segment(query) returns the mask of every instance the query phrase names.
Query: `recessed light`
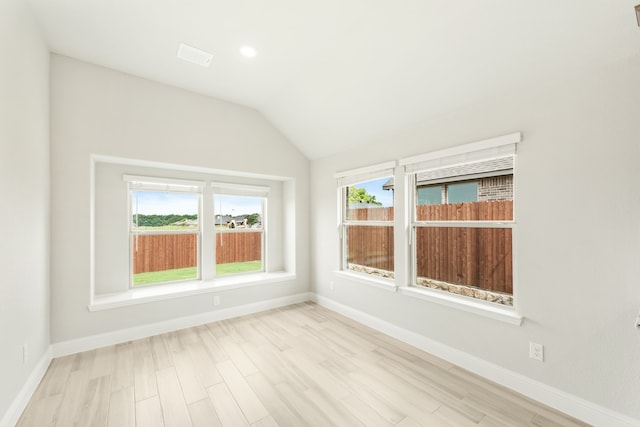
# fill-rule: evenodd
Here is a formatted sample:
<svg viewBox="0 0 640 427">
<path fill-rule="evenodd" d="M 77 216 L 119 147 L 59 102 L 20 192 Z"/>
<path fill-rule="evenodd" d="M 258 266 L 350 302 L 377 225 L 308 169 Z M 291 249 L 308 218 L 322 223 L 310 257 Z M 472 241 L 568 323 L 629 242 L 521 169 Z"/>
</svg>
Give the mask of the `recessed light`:
<svg viewBox="0 0 640 427">
<path fill-rule="evenodd" d="M 207 52 L 191 46 L 181 43 L 177 53 L 177 57 L 183 60 L 205 67 L 207 67 L 211 64 L 213 55 Z"/>
<path fill-rule="evenodd" d="M 257 53 L 255 49 L 256 48 L 254 48 L 250 46 L 244 46 L 240 48 L 240 52 L 244 57 L 251 58 L 255 57 Z"/>
</svg>

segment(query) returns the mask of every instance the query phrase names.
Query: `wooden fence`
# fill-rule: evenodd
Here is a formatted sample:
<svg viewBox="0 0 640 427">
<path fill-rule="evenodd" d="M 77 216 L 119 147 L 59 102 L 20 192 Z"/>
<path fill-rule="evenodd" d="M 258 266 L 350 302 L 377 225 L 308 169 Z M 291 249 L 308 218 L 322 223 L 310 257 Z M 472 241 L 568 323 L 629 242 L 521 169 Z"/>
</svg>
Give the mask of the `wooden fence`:
<svg viewBox="0 0 640 427">
<path fill-rule="evenodd" d="M 216 264 L 221 264 L 237 262 L 256 261 L 262 259 L 262 231 L 240 232 L 235 232 L 231 231 L 229 232 L 216 233 Z"/>
<path fill-rule="evenodd" d="M 448 204 L 426 205 L 417 206 L 416 214 L 417 220 L 424 221 L 445 221 L 449 220 L 456 221 L 474 220 L 483 221 L 505 221 L 513 219 L 513 201 L 508 200 L 502 201 L 490 201 Z"/>
<path fill-rule="evenodd" d="M 508 293 L 512 293 L 513 274 L 512 257 L 512 229 L 498 228 L 422 227 L 418 227 L 416 235 L 417 266 L 417 276 L 454 284 L 479 287 L 490 290 Z M 347 234 L 349 251 L 347 257 L 347 262 L 384 270 L 393 271 L 393 227 L 350 225 Z M 513 201 L 488 201 L 481 202 L 418 206 L 416 211 L 418 220 L 442 221 L 451 220 L 463 221 L 468 220 L 511 220 L 513 216 Z M 349 209 L 349 220 L 381 220 L 393 218 L 392 208 L 375 208 L 373 209 Z"/>
<path fill-rule="evenodd" d="M 394 211 L 393 207 L 370 207 L 368 208 L 351 208 L 347 210 L 347 216 L 348 220 L 369 221 L 394 221 Z"/>
<path fill-rule="evenodd" d="M 193 267 L 197 265 L 197 234 L 163 234 L 161 235 L 141 235 L 132 237 L 133 241 L 133 258 L 134 274 L 140 273 L 182 268 Z M 261 248 L 261 232 L 232 232 L 216 233 L 216 264 L 222 264 L 236 262 L 254 261 L 262 259 Z"/>
<path fill-rule="evenodd" d="M 382 270 L 394 271 L 394 229 L 393 225 L 387 226 L 369 226 L 349 225 L 347 231 L 348 247 L 347 262 Z"/>
<path fill-rule="evenodd" d="M 417 276 L 459 285 L 472 286 L 499 292 L 512 293 L 512 284 L 513 278 L 511 248 L 512 242 L 512 236 L 511 229 L 497 228 L 481 228 L 419 227 L 416 236 L 417 266 Z"/>
</svg>

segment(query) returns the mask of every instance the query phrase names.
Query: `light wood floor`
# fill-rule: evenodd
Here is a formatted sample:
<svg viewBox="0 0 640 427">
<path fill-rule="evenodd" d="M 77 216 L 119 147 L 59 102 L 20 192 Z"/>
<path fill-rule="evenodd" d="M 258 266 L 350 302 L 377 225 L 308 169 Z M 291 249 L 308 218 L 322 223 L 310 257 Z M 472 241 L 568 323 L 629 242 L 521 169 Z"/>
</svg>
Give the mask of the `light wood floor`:
<svg viewBox="0 0 640 427">
<path fill-rule="evenodd" d="M 55 359 L 20 420 L 18 426 L 118 426 L 257 426 L 483 426 L 581 426 L 585 425 L 432 356 L 312 303 L 304 303 L 230 320 L 218 322 Z"/>
</svg>

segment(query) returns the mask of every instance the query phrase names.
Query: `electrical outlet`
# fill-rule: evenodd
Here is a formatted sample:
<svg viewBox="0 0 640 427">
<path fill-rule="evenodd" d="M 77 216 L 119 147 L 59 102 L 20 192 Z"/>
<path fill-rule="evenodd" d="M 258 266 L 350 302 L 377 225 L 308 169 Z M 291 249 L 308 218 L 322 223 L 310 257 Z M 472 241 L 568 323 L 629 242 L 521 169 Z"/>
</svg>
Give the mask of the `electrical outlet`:
<svg viewBox="0 0 640 427">
<path fill-rule="evenodd" d="M 213 296 L 213 305 L 215 306 L 219 306 L 220 304 L 220 297 L 216 295 L 217 296 Z"/>
<path fill-rule="evenodd" d="M 544 360 L 544 346 L 541 344 L 530 342 L 530 349 L 529 354 L 530 358 L 543 362 Z"/>
</svg>

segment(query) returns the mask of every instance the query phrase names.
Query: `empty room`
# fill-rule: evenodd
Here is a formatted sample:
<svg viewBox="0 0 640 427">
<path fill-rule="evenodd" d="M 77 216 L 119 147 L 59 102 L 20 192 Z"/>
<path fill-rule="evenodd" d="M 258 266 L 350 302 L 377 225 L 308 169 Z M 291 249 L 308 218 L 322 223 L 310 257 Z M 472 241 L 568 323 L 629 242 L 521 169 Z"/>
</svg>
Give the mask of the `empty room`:
<svg viewBox="0 0 640 427">
<path fill-rule="evenodd" d="M 404 1 L 182 0 L 0 0 L 0 229 L 3 236 L 0 253 L 0 427 L 66 426 L 480 426 L 640 426 L 640 166 L 640 7 L 637 0 L 551 2 L 410 0 Z"/>
</svg>

